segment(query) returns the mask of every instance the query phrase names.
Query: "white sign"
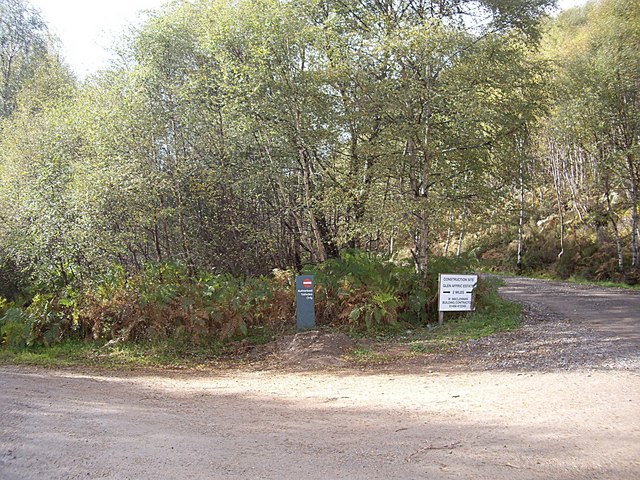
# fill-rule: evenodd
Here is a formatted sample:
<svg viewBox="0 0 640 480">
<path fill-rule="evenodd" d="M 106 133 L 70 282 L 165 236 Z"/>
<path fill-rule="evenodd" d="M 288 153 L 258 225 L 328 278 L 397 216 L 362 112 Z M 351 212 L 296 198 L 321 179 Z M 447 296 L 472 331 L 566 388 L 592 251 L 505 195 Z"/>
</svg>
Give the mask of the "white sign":
<svg viewBox="0 0 640 480">
<path fill-rule="evenodd" d="M 469 311 L 473 310 L 473 294 L 477 285 L 478 275 L 441 274 L 440 274 L 439 279 L 439 311 Z"/>
</svg>

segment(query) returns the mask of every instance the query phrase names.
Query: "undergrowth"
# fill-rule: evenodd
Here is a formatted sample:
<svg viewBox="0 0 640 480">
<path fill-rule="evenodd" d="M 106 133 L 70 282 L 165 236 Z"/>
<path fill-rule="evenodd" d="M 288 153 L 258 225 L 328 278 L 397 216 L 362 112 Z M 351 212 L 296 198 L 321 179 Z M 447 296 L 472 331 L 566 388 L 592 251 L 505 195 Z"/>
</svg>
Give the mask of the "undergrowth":
<svg viewBox="0 0 640 480">
<path fill-rule="evenodd" d="M 513 330 L 519 327 L 521 319 L 521 305 L 502 299 L 498 294 L 498 288 L 503 282 L 496 278 L 484 279 L 479 293 L 476 311 L 465 313 L 451 313 L 446 315 L 444 325 L 429 324 L 404 333 L 392 340 L 409 345 L 410 351 L 416 353 L 442 352 L 450 349 L 462 343 L 499 333 Z"/>
<path fill-rule="evenodd" d="M 0 361 L 11 362 L 55 364 L 58 358 L 63 362 L 109 365 L 176 365 L 185 359 L 189 363 L 205 362 L 241 351 L 246 347 L 265 343 L 295 331 L 295 272 L 278 270 L 267 276 L 243 278 L 205 273 L 190 276 L 184 266 L 173 264 L 154 264 L 132 275 L 118 266 L 85 284 L 65 287 L 56 291 L 39 291 L 23 304 L 0 299 Z M 392 335 L 407 329 L 427 329 L 437 321 L 437 273 L 468 273 L 473 267 L 463 260 L 434 260 L 430 276 L 418 276 L 411 264 L 399 264 L 372 254 L 353 251 L 319 265 L 305 267 L 302 272 L 316 276 L 316 319 L 319 327 L 364 336 Z M 481 281 L 477 291 L 478 309 L 490 314 L 492 301 L 490 284 Z M 479 321 L 470 330 L 487 328 Z"/>
<path fill-rule="evenodd" d="M 528 225 L 529 234 L 525 236 L 521 261 L 521 269 L 517 272 L 517 242 L 505 243 L 504 238 L 480 237 L 470 253 L 479 258 L 479 269 L 488 272 L 496 272 L 530 277 L 569 281 L 581 283 L 592 283 L 603 286 L 614 286 L 623 288 L 640 286 L 640 269 L 631 265 L 632 254 L 628 248 L 622 249 L 624 268 L 620 270 L 615 242 L 610 239 L 596 237 L 581 228 L 571 230 L 572 234 L 565 239 L 563 253 L 559 255 L 561 249 L 555 235 L 549 236 L 548 232 L 539 231 L 532 225 Z"/>
</svg>

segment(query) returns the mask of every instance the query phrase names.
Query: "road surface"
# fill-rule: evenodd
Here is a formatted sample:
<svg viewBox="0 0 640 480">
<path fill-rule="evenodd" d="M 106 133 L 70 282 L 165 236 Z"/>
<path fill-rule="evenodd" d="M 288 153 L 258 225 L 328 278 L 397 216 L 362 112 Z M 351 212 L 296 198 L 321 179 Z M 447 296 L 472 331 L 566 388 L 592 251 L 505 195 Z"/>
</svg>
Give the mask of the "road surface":
<svg viewBox="0 0 640 480">
<path fill-rule="evenodd" d="M 507 285 L 501 289 L 501 293 L 512 300 L 542 305 L 566 318 L 573 323 L 590 329 L 601 337 L 602 341 L 613 343 L 613 348 L 625 348 L 636 352 L 640 352 L 640 291 L 611 288 L 601 288 L 589 285 L 581 285 L 522 278 L 506 278 Z"/>
<path fill-rule="evenodd" d="M 631 480 L 640 478 L 640 371 L 634 362 L 620 363 L 621 351 L 633 356 L 632 346 L 637 346 L 638 294 L 616 294 L 592 288 L 560 286 L 528 280 L 509 280 L 504 294 L 514 298 L 558 309 L 535 324 L 554 328 L 555 322 L 564 322 L 563 331 L 578 344 L 596 337 L 617 352 L 614 364 L 592 367 L 581 361 L 577 368 L 524 369 L 495 365 L 490 370 L 468 371 L 469 357 L 452 370 L 438 370 L 426 365 L 413 365 L 399 373 L 343 369 L 338 371 L 244 370 L 196 373 L 97 373 L 0 366 L 0 479 L 251 479 L 378 479 L 401 478 L 448 479 L 600 479 Z M 512 356 L 526 355 L 526 343 L 515 338 Z M 482 353 L 488 348 L 509 349 L 509 344 L 482 344 Z M 573 316 L 569 321 L 560 317 L 557 312 Z"/>
</svg>

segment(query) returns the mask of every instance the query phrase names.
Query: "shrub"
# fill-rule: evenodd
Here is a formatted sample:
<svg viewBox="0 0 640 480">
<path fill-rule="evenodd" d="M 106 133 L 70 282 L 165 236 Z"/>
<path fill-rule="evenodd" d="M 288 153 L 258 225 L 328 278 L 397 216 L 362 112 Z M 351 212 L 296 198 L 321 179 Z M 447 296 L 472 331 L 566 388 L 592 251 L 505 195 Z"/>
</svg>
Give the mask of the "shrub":
<svg viewBox="0 0 640 480">
<path fill-rule="evenodd" d="M 116 266 L 93 279 L 91 283 L 76 287 L 66 287 L 55 293 L 41 293 L 34 296 L 27 308 L 7 310 L 0 321 L 4 343 L 12 346 L 49 345 L 65 338 L 128 341 L 156 340 L 199 345 L 251 336 L 253 331 L 268 332 L 272 335 L 293 330 L 295 323 L 295 273 L 287 270 L 278 270 L 267 276 L 243 278 L 225 274 L 202 273 L 193 277 L 182 264 L 149 264 L 137 274 L 128 275 L 122 267 Z M 437 273 L 461 273 L 470 271 L 472 264 L 468 259 L 433 259 L 431 275 L 424 277 L 416 274 L 412 265 L 395 263 L 383 257 L 359 251 L 351 251 L 319 265 L 306 267 L 303 273 L 316 275 L 316 316 L 318 324 L 356 331 L 371 331 L 408 325 L 418 325 L 437 320 Z"/>
<path fill-rule="evenodd" d="M 0 250 L 0 297 L 4 297 L 10 299 L 14 299 L 19 296 L 21 288 L 21 282 L 23 275 L 13 259 Z"/>
<path fill-rule="evenodd" d="M 316 275 L 316 314 L 318 323 L 338 327 L 347 327 L 353 330 L 373 330 L 405 324 L 418 325 L 437 320 L 437 285 L 439 273 L 463 273 L 472 271 L 475 261 L 469 258 L 432 257 L 430 272 L 426 277 L 416 274 L 412 264 L 398 264 L 378 255 L 359 251 L 350 251 L 342 254 L 340 258 L 330 260 L 320 265 L 305 268 L 303 272 Z"/>
<path fill-rule="evenodd" d="M 351 251 L 343 253 L 340 258 L 328 260 L 322 264 L 304 268 L 304 273 L 316 275 L 316 319 L 319 324 L 337 327 L 347 327 L 353 330 L 369 330 L 396 325 L 403 314 L 412 309 L 416 319 L 426 303 L 416 296 L 410 301 L 414 281 L 420 283 L 421 279 L 407 266 L 399 266 L 383 258 L 363 252 Z"/>
<path fill-rule="evenodd" d="M 283 271 L 270 277 L 240 278 L 225 274 L 217 275 L 205 273 L 194 278 L 189 276 L 185 268 L 175 264 L 149 265 L 144 271 L 123 282 L 117 275 L 111 276 L 112 284 L 99 284 L 87 292 L 79 316 L 82 323 L 95 339 L 112 339 L 139 340 L 145 338 L 162 340 L 172 338 L 200 344 L 211 338 L 224 339 L 247 335 L 251 327 L 260 324 L 276 328 L 293 319 L 293 296 L 292 275 Z"/>
<path fill-rule="evenodd" d="M 15 349 L 22 348 L 31 345 L 32 335 L 32 319 L 22 309 L 13 307 L 6 310 L 0 320 L 0 333 L 1 343 Z"/>
</svg>

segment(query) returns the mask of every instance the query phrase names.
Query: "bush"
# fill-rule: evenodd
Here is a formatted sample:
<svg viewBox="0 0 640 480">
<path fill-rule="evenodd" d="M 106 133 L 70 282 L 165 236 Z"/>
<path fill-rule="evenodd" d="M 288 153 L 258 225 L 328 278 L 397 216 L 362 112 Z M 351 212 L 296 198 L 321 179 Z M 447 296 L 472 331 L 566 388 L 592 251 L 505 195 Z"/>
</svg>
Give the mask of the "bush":
<svg viewBox="0 0 640 480">
<path fill-rule="evenodd" d="M 372 330 L 396 325 L 401 321 L 420 321 L 426 319 L 426 304 L 430 300 L 424 280 L 416 275 L 411 266 L 400 266 L 382 257 L 359 251 L 343 252 L 341 258 L 329 260 L 323 264 L 303 269 L 304 273 L 316 275 L 316 319 L 318 324 L 354 330 Z"/>
<path fill-rule="evenodd" d="M 248 334 L 250 328 L 258 324 L 278 328 L 293 319 L 293 275 L 287 272 L 280 272 L 269 277 L 240 278 L 225 274 L 219 275 L 203 274 L 195 278 L 190 277 L 184 267 L 174 264 L 149 265 L 143 272 L 124 281 L 116 275 L 111 275 L 111 284 L 101 284 L 87 292 L 78 316 L 84 328 L 96 339 L 140 340 L 144 338 L 164 340 L 171 338 L 193 343 L 201 343 L 213 338 L 224 340 Z"/>
<path fill-rule="evenodd" d="M 10 258 L 0 251 L 0 297 L 11 299 L 15 299 L 20 294 L 21 280 L 23 275 L 14 261 Z"/>
<path fill-rule="evenodd" d="M 472 271 L 475 261 L 469 258 L 433 257 L 431 261 L 430 272 L 426 277 L 417 274 L 412 264 L 397 264 L 383 257 L 360 251 L 343 252 L 340 259 L 332 259 L 320 265 L 305 268 L 303 272 L 316 275 L 316 316 L 319 324 L 359 331 L 368 331 L 404 325 L 420 325 L 437 321 L 438 273 L 464 273 Z"/>
<path fill-rule="evenodd" d="M 48 346 L 70 336 L 73 329 L 73 311 L 69 306 L 68 299 L 55 294 L 36 294 L 26 306 L 20 307 L 12 306 L 6 310 L 0 318 L 0 331 L 2 335 L 2 343 L 15 348 L 27 346 L 42 345 Z"/>
<path fill-rule="evenodd" d="M 1 343 L 15 349 L 23 348 L 32 344 L 32 319 L 21 308 L 8 308 L 0 319 L 0 333 Z"/>
<path fill-rule="evenodd" d="M 295 326 L 295 273 L 287 270 L 278 270 L 267 276 L 245 278 L 222 274 L 202 273 L 193 277 L 182 264 L 148 264 L 142 271 L 129 276 L 123 268 L 117 266 L 97 277 L 89 284 L 65 288 L 55 293 L 41 293 L 34 296 L 27 307 L 6 310 L 0 321 L 4 343 L 13 347 L 50 344 L 69 338 L 109 341 L 167 341 L 195 345 L 244 338 L 259 331 L 261 339 L 293 330 Z M 470 271 L 472 264 L 468 259 L 433 259 L 431 273 L 426 278 L 418 275 L 411 264 L 397 264 L 383 257 L 359 251 L 351 251 L 320 265 L 306 267 L 303 273 L 316 275 L 316 317 L 318 325 L 363 332 L 412 325 L 420 325 L 437 320 L 437 290 L 438 272 L 461 273 Z"/>
</svg>

